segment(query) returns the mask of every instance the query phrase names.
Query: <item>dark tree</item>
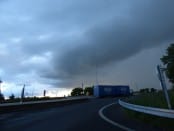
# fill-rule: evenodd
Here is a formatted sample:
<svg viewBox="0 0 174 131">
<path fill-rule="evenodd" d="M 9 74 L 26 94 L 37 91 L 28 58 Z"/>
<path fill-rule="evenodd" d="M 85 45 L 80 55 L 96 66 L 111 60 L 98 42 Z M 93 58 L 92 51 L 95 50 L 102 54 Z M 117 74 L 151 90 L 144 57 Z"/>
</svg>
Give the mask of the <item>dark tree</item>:
<svg viewBox="0 0 174 131">
<path fill-rule="evenodd" d="M 143 88 L 145 89 L 140 89 L 140 93 L 149 93 L 149 88 Z"/>
<path fill-rule="evenodd" d="M 5 99 L 3 94 L 1 92 L 0 94 L 0 102 L 4 102 Z"/>
<path fill-rule="evenodd" d="M 71 96 L 78 96 L 83 95 L 83 88 L 77 87 L 78 88 L 74 88 L 71 93 Z"/>
<path fill-rule="evenodd" d="M 9 97 L 10 100 L 14 100 L 15 98 L 14 94 L 11 94 Z"/>
<path fill-rule="evenodd" d="M 174 44 L 172 44 L 167 48 L 166 52 L 166 56 L 165 54 L 161 59 L 161 61 L 162 61 L 165 66 L 166 64 L 166 74 L 170 81 L 170 82 L 174 84 Z"/>
<path fill-rule="evenodd" d="M 156 89 L 152 88 L 150 90 L 151 94 L 152 93 L 156 92 Z"/>
<path fill-rule="evenodd" d="M 87 95 L 93 95 L 93 87 L 86 87 L 84 90 L 84 94 Z"/>
</svg>

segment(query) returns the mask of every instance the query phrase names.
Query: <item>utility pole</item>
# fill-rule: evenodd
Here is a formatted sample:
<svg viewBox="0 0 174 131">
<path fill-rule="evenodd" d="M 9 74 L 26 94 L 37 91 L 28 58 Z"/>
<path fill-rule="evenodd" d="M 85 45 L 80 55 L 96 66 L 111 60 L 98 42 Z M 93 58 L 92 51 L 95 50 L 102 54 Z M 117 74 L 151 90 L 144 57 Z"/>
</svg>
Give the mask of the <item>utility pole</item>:
<svg viewBox="0 0 174 131">
<path fill-rule="evenodd" d="M 83 95 L 85 95 L 84 88 L 84 84 L 82 80 L 82 84 L 81 87 L 82 85 Z"/>
<path fill-rule="evenodd" d="M 1 93 L 1 88 L 2 80 L 0 78 L 0 95 Z"/>
<path fill-rule="evenodd" d="M 23 86 L 22 90 L 21 91 L 21 104 L 23 102 L 25 95 L 25 90 L 26 86 L 30 86 L 30 84 L 16 84 L 19 86 Z"/>
<path fill-rule="evenodd" d="M 43 91 L 43 95 L 45 98 L 46 94 L 46 90 Z"/>
<path fill-rule="evenodd" d="M 160 65 L 157 65 L 158 76 L 160 81 L 160 84 L 163 90 L 167 104 L 169 109 L 172 109 L 169 97 L 166 84 L 165 79 L 164 72 L 166 69 L 161 67 Z"/>
<path fill-rule="evenodd" d="M 82 81 L 82 90 L 84 87 L 84 85 Z"/>
<path fill-rule="evenodd" d="M 24 83 L 21 93 L 21 103 L 22 103 L 25 96 L 25 85 Z"/>
<path fill-rule="evenodd" d="M 98 67 L 96 62 L 96 85 L 98 85 Z"/>
<path fill-rule="evenodd" d="M 98 81 L 98 65 L 97 61 L 98 63 L 97 54 L 97 50 L 95 53 L 95 69 L 96 67 L 95 72 L 95 82 L 94 82 L 96 86 L 99 84 Z"/>
<path fill-rule="evenodd" d="M 34 93 L 35 87 L 33 87 L 31 96 L 34 97 Z"/>
</svg>

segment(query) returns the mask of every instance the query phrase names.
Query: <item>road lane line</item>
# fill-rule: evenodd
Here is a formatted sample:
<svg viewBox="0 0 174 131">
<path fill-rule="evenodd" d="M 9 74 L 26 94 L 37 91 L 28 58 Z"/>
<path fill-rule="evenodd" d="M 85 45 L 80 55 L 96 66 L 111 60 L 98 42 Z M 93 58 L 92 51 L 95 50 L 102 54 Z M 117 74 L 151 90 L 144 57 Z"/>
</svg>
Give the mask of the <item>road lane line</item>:
<svg viewBox="0 0 174 131">
<path fill-rule="evenodd" d="M 101 108 L 98 113 L 99 113 L 99 116 L 106 121 L 111 124 L 122 129 L 126 131 L 136 131 L 125 126 L 115 122 L 106 117 L 103 113 L 103 109 L 104 110 L 110 106 L 114 105 L 115 104 L 117 103 L 113 103 L 108 105 L 107 105 Z"/>
</svg>

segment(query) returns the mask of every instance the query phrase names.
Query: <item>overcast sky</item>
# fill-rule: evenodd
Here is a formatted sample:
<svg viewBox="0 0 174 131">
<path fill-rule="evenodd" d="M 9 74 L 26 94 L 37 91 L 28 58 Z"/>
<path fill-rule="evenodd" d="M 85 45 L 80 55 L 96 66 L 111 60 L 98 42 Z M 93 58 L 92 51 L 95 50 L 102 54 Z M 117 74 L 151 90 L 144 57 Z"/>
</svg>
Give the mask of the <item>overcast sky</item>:
<svg viewBox="0 0 174 131">
<path fill-rule="evenodd" d="M 4 83 L 2 87 L 5 93 L 18 92 L 22 89 L 16 85 L 27 83 L 31 86 L 27 88 L 31 90 L 35 89 L 42 90 L 48 88 L 50 89 L 54 87 L 59 89 L 66 88 L 67 90 L 73 87 L 80 86 L 82 82 L 86 85 L 92 85 L 96 84 L 96 73 L 98 77 L 98 83 L 103 84 L 129 84 L 133 89 L 148 88 L 160 88 L 159 83 L 155 71 L 156 65 L 160 63 L 160 57 L 165 54 L 165 50 L 174 40 L 174 1 L 168 0 L 106 0 L 69 0 L 67 1 L 61 0 L 0 0 L 0 76 Z"/>
</svg>

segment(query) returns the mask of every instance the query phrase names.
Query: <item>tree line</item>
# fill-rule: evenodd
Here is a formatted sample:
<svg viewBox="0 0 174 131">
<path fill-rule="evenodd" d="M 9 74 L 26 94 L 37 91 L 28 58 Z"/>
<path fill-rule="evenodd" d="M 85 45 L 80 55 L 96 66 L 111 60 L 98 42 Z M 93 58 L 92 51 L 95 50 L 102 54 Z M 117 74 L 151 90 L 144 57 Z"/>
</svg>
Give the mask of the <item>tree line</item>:
<svg viewBox="0 0 174 131">
<path fill-rule="evenodd" d="M 157 89 L 153 88 L 143 88 L 142 90 L 141 88 L 139 92 L 142 93 L 152 93 L 157 92 Z"/>
<path fill-rule="evenodd" d="M 87 95 L 88 96 L 93 95 L 93 88 L 95 87 L 85 87 L 84 89 L 80 87 L 75 87 L 77 88 L 72 89 L 71 94 L 71 96 L 78 96 Z"/>
</svg>

